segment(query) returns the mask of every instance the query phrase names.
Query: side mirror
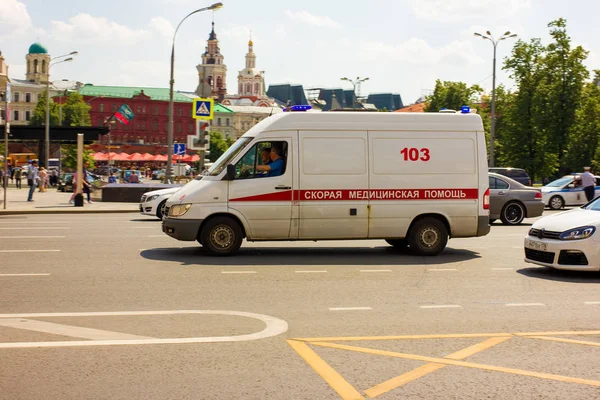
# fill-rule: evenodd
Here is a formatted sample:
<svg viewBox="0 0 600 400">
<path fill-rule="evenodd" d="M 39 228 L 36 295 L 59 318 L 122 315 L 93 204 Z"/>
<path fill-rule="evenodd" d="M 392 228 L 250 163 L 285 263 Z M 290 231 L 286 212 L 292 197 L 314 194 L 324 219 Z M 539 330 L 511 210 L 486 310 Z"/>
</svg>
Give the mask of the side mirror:
<svg viewBox="0 0 600 400">
<path fill-rule="evenodd" d="M 235 178 L 236 172 L 235 165 L 231 164 L 228 164 L 227 167 L 226 180 L 231 181 L 233 181 Z"/>
</svg>

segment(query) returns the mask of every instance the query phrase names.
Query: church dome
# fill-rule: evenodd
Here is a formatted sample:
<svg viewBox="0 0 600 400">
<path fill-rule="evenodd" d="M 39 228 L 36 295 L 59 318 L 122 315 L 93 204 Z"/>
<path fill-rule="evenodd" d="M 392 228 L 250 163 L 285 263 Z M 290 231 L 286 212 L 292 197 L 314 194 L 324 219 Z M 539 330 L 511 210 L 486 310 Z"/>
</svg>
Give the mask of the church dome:
<svg viewBox="0 0 600 400">
<path fill-rule="evenodd" d="M 40 44 L 38 43 L 33 43 L 29 48 L 28 54 L 47 54 L 48 52 L 46 48 Z"/>
</svg>

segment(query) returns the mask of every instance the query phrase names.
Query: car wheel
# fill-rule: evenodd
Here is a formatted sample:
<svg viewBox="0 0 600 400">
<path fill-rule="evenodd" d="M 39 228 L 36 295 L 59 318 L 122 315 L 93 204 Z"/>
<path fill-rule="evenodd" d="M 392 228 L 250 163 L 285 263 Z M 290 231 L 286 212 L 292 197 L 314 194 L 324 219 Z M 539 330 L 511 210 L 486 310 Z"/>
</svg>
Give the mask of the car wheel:
<svg viewBox="0 0 600 400">
<path fill-rule="evenodd" d="M 163 200 L 158 206 L 156 212 L 156 216 L 161 220 L 163 219 L 164 213 L 166 206 L 166 201 L 168 200 Z"/>
<path fill-rule="evenodd" d="M 508 225 L 518 225 L 522 222 L 525 217 L 525 210 L 522 204 L 518 202 L 512 202 L 507 204 L 506 204 L 502 211 L 501 216 L 501 220 L 503 224 Z"/>
<path fill-rule="evenodd" d="M 209 255 L 218 256 L 227 256 L 235 254 L 239 249 L 242 243 L 243 237 L 243 233 L 241 228 L 237 222 L 231 218 L 227 217 L 216 217 L 213 219 L 209 220 L 203 228 L 200 234 L 199 242 L 204 248 Z"/>
<path fill-rule="evenodd" d="M 550 199 L 549 204 L 549 208 L 553 210 L 559 210 L 563 208 L 564 206 L 564 201 L 562 197 L 560 196 L 554 196 Z"/>
<path fill-rule="evenodd" d="M 410 230 L 408 237 L 408 242 L 412 250 L 419 255 L 428 256 L 433 256 L 438 254 L 445 249 L 448 239 L 448 232 L 446 226 L 438 219 L 429 217 L 417 221 Z"/>
<path fill-rule="evenodd" d="M 400 249 L 408 247 L 408 241 L 405 237 L 405 239 L 386 239 L 385 241 L 390 245 L 396 248 Z"/>
</svg>

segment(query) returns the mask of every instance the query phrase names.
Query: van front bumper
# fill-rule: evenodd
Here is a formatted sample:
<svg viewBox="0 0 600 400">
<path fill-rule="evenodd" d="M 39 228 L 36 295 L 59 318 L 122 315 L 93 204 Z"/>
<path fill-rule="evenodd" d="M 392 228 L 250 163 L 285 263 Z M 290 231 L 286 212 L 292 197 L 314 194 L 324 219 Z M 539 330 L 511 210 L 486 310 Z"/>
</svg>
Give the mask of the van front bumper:
<svg viewBox="0 0 600 400">
<path fill-rule="evenodd" d="M 169 236 L 182 241 L 194 241 L 198 239 L 199 231 L 201 225 L 203 221 L 202 219 L 179 219 L 164 217 L 162 223 L 162 231 Z"/>
</svg>

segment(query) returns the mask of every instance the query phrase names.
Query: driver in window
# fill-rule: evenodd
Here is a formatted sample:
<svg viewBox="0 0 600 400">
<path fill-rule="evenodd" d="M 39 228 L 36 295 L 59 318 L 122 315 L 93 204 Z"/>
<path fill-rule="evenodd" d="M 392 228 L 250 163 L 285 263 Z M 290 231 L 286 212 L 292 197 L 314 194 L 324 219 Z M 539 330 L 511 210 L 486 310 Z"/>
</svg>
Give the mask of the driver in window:
<svg viewBox="0 0 600 400">
<path fill-rule="evenodd" d="M 274 145 L 271 149 L 270 155 L 271 163 L 267 165 L 258 165 L 256 168 L 257 172 L 267 172 L 264 174 L 256 175 L 262 177 L 273 177 L 282 175 L 284 167 L 284 161 L 281 157 L 281 149 Z"/>
</svg>

